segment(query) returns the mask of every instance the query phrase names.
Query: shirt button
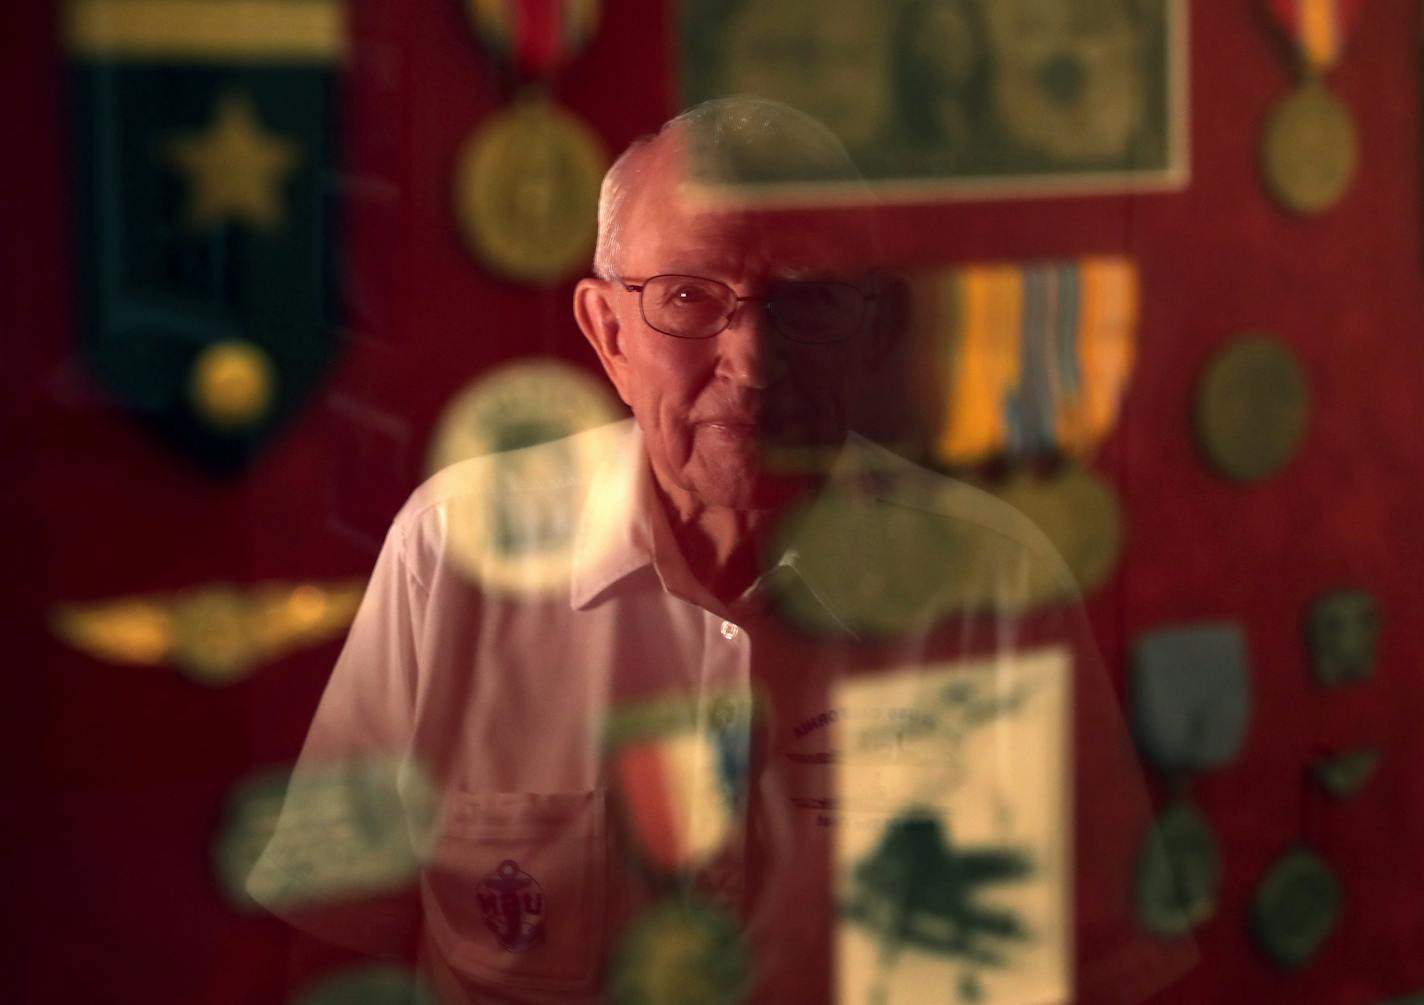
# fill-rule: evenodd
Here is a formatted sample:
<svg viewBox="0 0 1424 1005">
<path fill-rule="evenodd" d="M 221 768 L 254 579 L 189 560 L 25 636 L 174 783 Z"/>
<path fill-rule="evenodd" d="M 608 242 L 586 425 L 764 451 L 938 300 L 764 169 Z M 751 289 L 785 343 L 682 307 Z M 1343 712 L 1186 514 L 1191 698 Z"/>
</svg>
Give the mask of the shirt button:
<svg viewBox="0 0 1424 1005">
<path fill-rule="evenodd" d="M 740 630 L 738 626 L 728 621 L 724 620 L 721 624 L 720 631 L 724 639 L 728 640 L 732 640 L 736 638 Z"/>
</svg>

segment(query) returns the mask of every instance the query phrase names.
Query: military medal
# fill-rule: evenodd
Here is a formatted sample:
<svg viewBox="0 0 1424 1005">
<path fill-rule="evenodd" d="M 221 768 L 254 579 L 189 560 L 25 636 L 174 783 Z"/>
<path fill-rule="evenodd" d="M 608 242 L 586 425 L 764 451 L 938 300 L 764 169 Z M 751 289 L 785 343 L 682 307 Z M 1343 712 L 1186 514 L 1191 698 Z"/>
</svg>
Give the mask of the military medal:
<svg viewBox="0 0 1424 1005">
<path fill-rule="evenodd" d="M 1236 340 L 1213 357 L 1198 384 L 1195 411 L 1198 440 L 1215 471 L 1233 482 L 1254 483 L 1277 472 L 1290 461 L 1306 432 L 1310 389 L 1304 371 L 1287 345 L 1273 338 L 1255 335 Z"/>
<path fill-rule="evenodd" d="M 599 137 L 573 114 L 553 103 L 540 88 L 526 88 L 509 107 L 494 114 L 464 140 L 454 177 L 454 210 L 468 248 L 492 271 L 511 280 L 549 286 L 588 265 L 596 236 L 599 185 L 610 160 Z M 477 35 L 514 77 L 546 83 L 588 41 L 598 21 L 600 6 L 598 0 L 465 0 Z"/>
<path fill-rule="evenodd" d="M 1272 195 L 1286 208 L 1301 214 L 1315 214 L 1329 209 L 1340 200 L 1353 178 L 1358 158 L 1356 131 L 1347 106 L 1316 80 L 1312 80 L 1278 103 L 1269 114 L 1260 150 L 1263 171 Z"/>
<path fill-rule="evenodd" d="M 1243 742 L 1250 714 L 1250 692 L 1245 641 L 1239 628 L 1229 624 L 1207 624 L 1154 631 L 1136 642 L 1133 655 L 1130 702 L 1134 731 L 1143 754 L 1164 772 L 1174 775 L 1219 768 L 1233 761 Z"/>
<path fill-rule="evenodd" d="M 1020 511 L 1041 529 L 1064 559 L 1083 593 L 1090 593 L 1103 586 L 1116 568 L 1123 545 L 1123 524 L 1121 508 L 1115 489 L 1109 481 L 1089 468 L 1070 466 L 1045 479 L 1026 473 L 1017 476 L 994 494 Z M 1055 589 L 1056 594 L 1035 598 L 1041 600 L 1063 600 L 1062 592 L 1072 586 L 1044 581 L 1043 589 Z"/>
<path fill-rule="evenodd" d="M 1296 47 L 1304 79 L 1299 89 L 1278 102 L 1268 115 L 1259 153 L 1264 179 L 1273 197 L 1289 211 L 1307 215 L 1321 213 L 1335 206 L 1353 181 L 1358 157 L 1356 130 L 1348 107 L 1325 87 L 1322 77 L 1337 63 L 1362 0 L 1269 0 L 1269 10 Z"/>
<path fill-rule="evenodd" d="M 616 782 L 623 823 L 645 865 L 665 875 L 677 875 L 697 868 L 727 847 L 742 831 L 753 707 L 746 693 L 703 693 L 650 699 L 619 707 L 610 714 L 604 742 Z"/>
<path fill-rule="evenodd" d="M 78 260 L 77 295 L 81 357 L 110 398 L 193 462 L 216 473 L 233 473 L 248 465 L 295 415 L 337 355 L 342 327 L 333 312 L 334 254 L 339 244 L 331 198 L 340 142 L 334 127 L 346 41 L 343 6 L 335 0 L 254 4 L 236 0 L 76 0 L 66 5 L 65 33 L 72 66 L 72 132 Z"/>
<path fill-rule="evenodd" d="M 1156 934 L 1170 936 L 1183 934 L 1215 915 L 1220 878 L 1220 856 L 1216 841 L 1205 818 L 1194 806 L 1184 800 L 1177 800 L 1159 815 L 1137 862 L 1137 914 L 1144 928 Z"/>
<path fill-rule="evenodd" d="M 1284 854 L 1271 868 L 1258 887 L 1250 909 L 1250 926 L 1257 945 L 1275 964 L 1286 969 L 1294 969 L 1305 964 L 1314 956 L 1336 925 L 1341 907 L 1341 890 L 1337 879 L 1323 860 L 1302 846 Z"/>
<path fill-rule="evenodd" d="M 245 340 L 225 340 L 210 345 L 198 355 L 190 373 L 190 394 L 195 411 L 211 426 L 224 429 L 247 427 L 260 420 L 267 411 L 273 396 L 274 376 L 269 356 L 261 347 Z"/>
<path fill-rule="evenodd" d="M 746 937 L 734 916 L 713 904 L 693 898 L 673 898 L 653 908 L 633 922 L 615 954 L 609 999 L 616 1005 L 732 1005 L 741 1001 L 751 971 Z"/>
<path fill-rule="evenodd" d="M 1342 799 L 1352 796 L 1362 789 L 1373 776 L 1382 758 L 1382 751 L 1376 747 L 1367 747 L 1342 753 L 1316 761 L 1312 766 L 1312 775 L 1319 786 L 1330 795 Z"/>
<path fill-rule="evenodd" d="M 1137 263 L 1124 256 L 1095 256 L 1069 260 L 979 264 L 923 277 L 915 283 L 912 322 L 925 331 L 925 343 L 942 345 L 941 358 L 925 363 L 944 374 L 940 423 L 933 447 L 938 460 L 949 467 L 969 467 L 995 460 L 1021 461 L 1059 455 L 1088 460 L 1113 429 L 1134 364 L 1140 296 Z"/>
<path fill-rule="evenodd" d="M 617 420 L 623 412 L 603 382 L 586 371 L 558 359 L 522 359 L 479 375 L 449 400 L 438 419 L 428 455 L 427 474 L 432 474 L 461 460 L 526 447 L 563 438 Z"/>
<path fill-rule="evenodd" d="M 244 680 L 263 665 L 296 650 L 340 636 L 348 629 L 365 591 L 365 581 L 359 579 L 314 583 L 263 583 L 244 590 L 220 582 L 173 593 L 128 596 L 87 604 L 61 605 L 51 616 L 53 632 L 78 650 L 114 664 L 140 666 L 167 665 L 202 685 L 223 686 Z"/>
<path fill-rule="evenodd" d="M 1244 740 L 1251 704 L 1245 641 L 1238 627 L 1228 624 L 1208 624 L 1158 630 L 1138 640 L 1134 648 L 1130 694 L 1133 731 L 1141 751 L 1172 783 L 1178 794 L 1147 831 L 1137 862 L 1135 898 L 1139 924 L 1158 935 L 1182 935 L 1211 917 L 1216 909 L 1221 869 L 1218 848 L 1206 817 L 1186 799 L 1190 775 L 1225 766 L 1235 758 Z"/>
<path fill-rule="evenodd" d="M 603 544 L 616 516 L 617 500 L 597 499 L 581 514 L 581 498 L 559 491 L 507 491 L 513 485 L 539 486 L 590 480 L 616 444 L 616 433 L 573 436 L 619 418 L 618 405 L 597 379 L 570 364 L 555 359 L 531 359 L 511 363 L 481 375 L 453 397 L 439 418 L 429 451 L 428 470 L 433 473 L 465 459 L 499 455 L 465 468 L 466 481 L 486 490 L 462 493 L 452 501 L 448 527 L 449 552 L 457 567 L 487 590 L 529 596 L 567 589 L 576 540 L 591 548 Z M 549 443 L 536 452 L 519 449 Z"/>
<path fill-rule="evenodd" d="M 797 627 L 812 634 L 864 638 L 884 638 L 905 635 L 953 610 L 992 602 L 981 577 L 977 579 L 968 572 L 977 547 L 973 537 L 931 508 L 888 505 L 876 497 L 872 489 L 846 489 L 836 486 L 788 512 L 778 529 L 769 559 L 787 556 L 797 575 L 786 574 L 773 581 L 779 612 Z"/>
<path fill-rule="evenodd" d="M 1373 675 L 1376 649 L 1381 623 L 1378 601 L 1369 593 L 1353 589 L 1341 589 L 1329 592 L 1314 601 L 1309 611 L 1307 633 L 1313 675 L 1318 683 L 1330 688 L 1367 680 Z"/>
<path fill-rule="evenodd" d="M 550 284 L 588 264 L 596 235 L 596 208 L 601 180 L 609 161 L 596 134 L 578 118 L 543 98 L 520 98 L 511 107 L 495 114 L 463 143 L 456 174 L 455 210 L 468 245 L 490 269 L 508 278 L 539 284 Z"/>
</svg>

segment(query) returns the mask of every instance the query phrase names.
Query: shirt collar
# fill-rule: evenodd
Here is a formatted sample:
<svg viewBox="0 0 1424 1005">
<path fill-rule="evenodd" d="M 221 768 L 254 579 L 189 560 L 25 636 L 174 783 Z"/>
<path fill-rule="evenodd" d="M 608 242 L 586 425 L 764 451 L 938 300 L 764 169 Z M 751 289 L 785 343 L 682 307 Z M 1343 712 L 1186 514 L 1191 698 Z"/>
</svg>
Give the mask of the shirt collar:
<svg viewBox="0 0 1424 1005">
<path fill-rule="evenodd" d="M 591 478 L 575 542 L 570 598 L 571 608 L 584 609 L 621 579 L 654 564 L 657 503 L 641 431 L 632 418 L 619 423 L 624 428 L 598 463 Z M 831 468 L 826 489 L 876 499 L 885 497 L 885 465 L 874 460 L 887 452 L 852 432 Z M 831 584 L 819 583 L 814 573 L 801 562 L 798 550 L 793 546 L 787 549 L 751 589 L 759 593 L 776 589 L 787 576 L 795 576 L 834 620 L 843 623 L 842 613 L 836 610 L 828 598 L 837 595 Z"/>
<path fill-rule="evenodd" d="M 652 562 L 652 541 L 646 495 L 650 490 L 642 433 L 632 418 L 617 424 L 623 428 L 597 463 L 588 488 L 576 535 L 572 568 L 570 602 L 573 609 L 583 609 L 613 584 Z"/>
</svg>

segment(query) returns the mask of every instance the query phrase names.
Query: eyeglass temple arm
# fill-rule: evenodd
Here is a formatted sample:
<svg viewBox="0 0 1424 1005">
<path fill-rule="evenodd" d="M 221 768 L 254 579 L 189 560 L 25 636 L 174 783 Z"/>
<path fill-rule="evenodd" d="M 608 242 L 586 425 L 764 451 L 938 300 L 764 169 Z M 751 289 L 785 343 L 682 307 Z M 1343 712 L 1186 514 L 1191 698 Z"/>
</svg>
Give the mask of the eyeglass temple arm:
<svg viewBox="0 0 1424 1005">
<path fill-rule="evenodd" d="M 642 294 L 647 284 L 632 284 L 619 280 L 620 284 L 626 292 Z M 738 303 L 759 300 L 769 300 L 770 296 L 736 296 L 735 298 Z M 862 299 L 866 301 L 878 300 L 881 295 L 877 292 L 862 293 Z"/>
</svg>

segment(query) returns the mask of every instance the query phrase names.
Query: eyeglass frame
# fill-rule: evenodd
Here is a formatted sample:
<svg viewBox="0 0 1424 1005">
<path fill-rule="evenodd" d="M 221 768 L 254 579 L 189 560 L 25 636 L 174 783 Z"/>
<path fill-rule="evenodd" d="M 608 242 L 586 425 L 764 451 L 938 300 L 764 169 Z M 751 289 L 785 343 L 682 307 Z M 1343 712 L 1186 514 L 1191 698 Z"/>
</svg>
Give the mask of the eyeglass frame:
<svg viewBox="0 0 1424 1005">
<path fill-rule="evenodd" d="M 754 296 L 741 296 L 730 284 L 708 277 L 677 273 L 661 273 L 645 278 L 639 283 L 630 283 L 625 276 L 613 278 L 627 293 L 638 293 L 640 317 L 648 327 L 665 336 L 690 341 L 702 341 L 716 337 L 730 328 L 741 304 L 748 301 L 762 301 L 766 303 L 764 310 L 777 334 L 788 341 L 798 345 L 837 345 L 851 340 L 864 319 L 864 304 L 878 300 L 879 294 L 865 292 L 852 283 L 836 280 L 783 280 L 773 286 L 809 285 L 813 284 L 839 286 L 854 290 L 859 294 L 862 307 L 862 314 L 856 325 L 847 335 L 833 340 L 811 341 L 795 338 L 785 333 L 771 308 L 772 295 Z M 647 286 L 656 280 L 666 278 L 695 280 L 720 286 L 732 294 L 736 306 L 725 317 L 722 327 L 706 335 L 680 335 L 655 326 L 648 320 L 642 295 Z"/>
</svg>

